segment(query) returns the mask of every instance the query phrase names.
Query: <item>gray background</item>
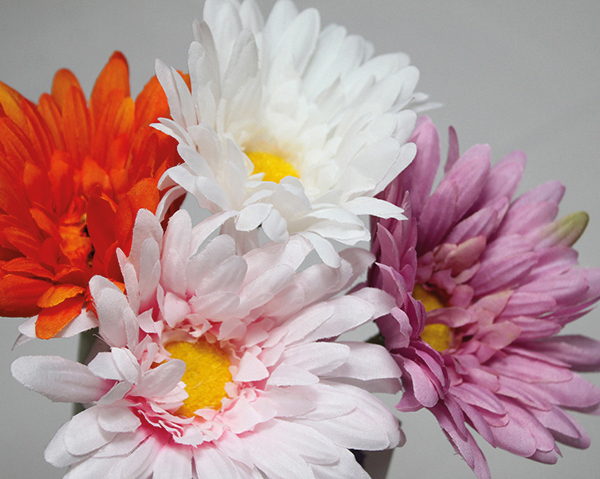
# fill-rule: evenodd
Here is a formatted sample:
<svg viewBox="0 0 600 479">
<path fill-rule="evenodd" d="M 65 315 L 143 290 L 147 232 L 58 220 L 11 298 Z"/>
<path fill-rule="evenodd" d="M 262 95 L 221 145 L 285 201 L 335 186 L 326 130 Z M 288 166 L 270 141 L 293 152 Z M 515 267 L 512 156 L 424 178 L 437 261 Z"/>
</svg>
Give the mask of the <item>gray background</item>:
<svg viewBox="0 0 600 479">
<path fill-rule="evenodd" d="M 443 102 L 445 107 L 430 113 L 445 139 L 448 125 L 456 126 L 462 151 L 475 143 L 491 143 L 494 162 L 516 148 L 527 152 L 529 161 L 521 192 L 547 180 L 560 179 L 568 188 L 560 210 L 563 215 L 584 208 L 592 216 L 587 232 L 578 244 L 582 265 L 600 267 L 600 254 L 596 246 L 600 235 L 600 208 L 598 192 L 600 137 L 600 64 L 599 45 L 600 5 L 597 1 L 523 1 L 483 2 L 468 0 L 457 2 L 400 1 L 298 0 L 298 7 L 317 6 L 321 11 L 323 24 L 338 23 L 374 42 L 377 54 L 399 50 L 407 52 L 421 72 L 420 91 L 428 92 L 433 100 Z M 129 58 L 133 93 L 137 93 L 153 72 L 153 64 L 156 57 L 180 69 L 185 69 L 192 19 L 201 17 L 202 0 L 136 1 L 28 0 L 19 2 L 0 0 L 0 79 L 33 100 L 49 89 L 54 71 L 67 66 L 77 75 L 88 95 L 95 78 L 113 50 L 120 49 Z M 10 376 L 10 363 L 21 354 L 57 354 L 74 359 L 76 344 L 73 340 L 30 343 L 11 352 L 19 320 L 6 318 L 0 346 L 0 477 L 10 479 L 59 478 L 65 473 L 43 462 L 43 450 L 57 428 L 70 417 L 71 405 L 55 404 L 20 386 Z M 432 416 L 425 412 L 402 416 L 408 444 L 395 452 L 389 477 L 424 478 L 471 478 L 469 469 L 447 444 Z M 592 447 L 585 453 L 563 446 L 564 457 L 558 465 L 546 466 L 483 446 L 495 479 L 532 477 L 593 479 L 600 477 L 600 418 L 579 416 L 592 436 Z M 597 309 L 567 330 L 600 338 L 600 318 Z M 586 376 L 600 386 L 600 374 Z M 273 1 L 260 2 L 266 13 Z"/>
</svg>

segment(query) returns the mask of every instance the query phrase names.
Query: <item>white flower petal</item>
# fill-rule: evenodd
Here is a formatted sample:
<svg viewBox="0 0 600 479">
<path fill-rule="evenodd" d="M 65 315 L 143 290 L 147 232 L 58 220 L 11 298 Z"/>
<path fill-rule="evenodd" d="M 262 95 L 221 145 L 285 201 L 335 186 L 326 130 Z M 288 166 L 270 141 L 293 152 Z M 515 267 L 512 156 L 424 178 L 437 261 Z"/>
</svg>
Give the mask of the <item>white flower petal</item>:
<svg viewBox="0 0 600 479">
<path fill-rule="evenodd" d="M 149 431 L 141 428 L 133 432 L 117 434 L 112 441 L 94 453 L 94 457 L 99 458 L 109 458 L 115 456 L 125 456 L 129 454 L 141 444 L 149 435 Z"/>
<path fill-rule="evenodd" d="M 256 229 L 268 216 L 273 206 L 273 205 L 265 203 L 254 203 L 242 209 L 236 221 L 236 228 L 240 231 L 250 231 Z"/>
<path fill-rule="evenodd" d="M 90 403 L 98 400 L 110 389 L 111 383 L 97 377 L 84 365 L 55 356 L 25 356 L 16 359 L 11 366 L 11 374 L 26 387 L 46 396 L 53 401 L 64 402 Z"/>
<path fill-rule="evenodd" d="M 324 323 L 305 337 L 302 341 L 313 341 L 321 339 L 334 338 L 345 332 L 349 331 L 373 319 L 374 319 L 374 306 L 370 303 L 352 295 L 347 295 L 330 300 L 330 305 L 334 306 L 334 314 Z"/>
<path fill-rule="evenodd" d="M 254 355 L 248 352 L 246 352 L 242 357 L 239 364 L 239 370 L 233 379 L 237 382 L 247 382 L 258 381 L 266 378 L 269 376 L 269 372 L 261 361 Z"/>
<path fill-rule="evenodd" d="M 315 403 L 292 388 L 273 388 L 261 395 L 262 398 L 268 400 L 276 412 L 276 417 L 288 417 L 292 418 L 296 417 L 300 417 L 313 410 L 317 407 Z"/>
<path fill-rule="evenodd" d="M 120 381 L 124 379 L 121 373 L 118 369 L 113 359 L 113 356 L 111 352 L 100 352 L 93 358 L 87 366 L 93 374 L 101 378 Z"/>
<path fill-rule="evenodd" d="M 131 453 L 122 458 L 110 472 L 106 479 L 138 479 L 147 478 L 160 447 L 151 437 L 142 443 Z M 89 477 L 101 477 L 99 476 L 86 476 Z"/>
<path fill-rule="evenodd" d="M 109 405 L 124 398 L 127 393 L 131 390 L 133 384 L 128 382 L 119 382 L 114 385 L 98 402 L 98 404 L 103 405 Z"/>
<path fill-rule="evenodd" d="M 240 465 L 235 463 L 225 454 L 218 449 L 210 445 L 206 444 L 201 447 L 194 450 L 194 460 L 196 473 L 198 477 L 212 477 L 216 478 L 220 476 L 235 479 L 240 479 L 246 475 L 241 476 L 239 472 Z"/>
<path fill-rule="evenodd" d="M 310 242 L 321 259 L 327 266 L 330 266 L 335 268 L 340 266 L 340 257 L 331 243 L 318 234 L 310 232 L 300 232 L 299 234 L 305 238 Z"/>
<path fill-rule="evenodd" d="M 116 432 L 105 431 L 99 424 L 98 417 L 101 406 L 97 406 L 84 410 L 72 418 L 65 431 L 64 440 L 65 445 L 68 452 L 73 455 L 82 455 L 87 454 L 103 446 L 111 441 L 115 437 Z"/>
<path fill-rule="evenodd" d="M 56 467 L 65 467 L 74 464 L 82 459 L 81 456 L 71 455 L 66 449 L 64 441 L 67 428 L 69 423 L 65 423 L 57 432 L 44 451 L 44 457 L 46 461 Z"/>
<path fill-rule="evenodd" d="M 154 464 L 154 472 L 153 479 L 192 479 L 192 449 L 184 447 L 174 447 L 167 445 L 162 448 L 156 457 Z"/>
<path fill-rule="evenodd" d="M 142 373 L 140 366 L 136 358 L 129 349 L 123 348 L 113 348 L 111 350 L 111 355 L 117 369 L 121 375 L 122 380 L 126 381 L 133 384 L 137 383 Z"/>
<path fill-rule="evenodd" d="M 375 379 L 396 379 L 400 377 L 401 371 L 396 362 L 387 350 L 381 346 L 373 344 L 357 342 L 340 342 L 339 345 L 346 345 L 349 349 L 349 354 L 346 361 L 334 370 L 328 372 L 324 375 L 331 378 L 340 377 L 350 377 L 356 379 L 368 381 Z"/>
<path fill-rule="evenodd" d="M 267 386 L 299 386 L 315 384 L 319 382 L 319 378 L 315 375 L 301 368 L 285 364 L 281 364 L 274 369 L 267 381 Z"/>
<path fill-rule="evenodd" d="M 109 477 L 107 474 L 112 468 L 120 462 L 121 458 L 109 457 L 111 458 L 99 458 L 92 457 L 72 466 L 67 474 L 62 479 L 87 479 L 95 477 Z"/>
<path fill-rule="evenodd" d="M 113 406 L 100 408 L 98 414 L 98 422 L 101 428 L 109 432 L 118 432 L 116 433 L 133 432 L 142 424 L 139 419 L 129 408 L 121 406 Z"/>
<path fill-rule="evenodd" d="M 301 344 L 287 348 L 281 358 L 282 363 L 304 369 L 319 376 L 330 376 L 331 371 L 335 370 L 348 362 L 351 352 L 351 347 L 340 343 L 320 342 Z"/>
<path fill-rule="evenodd" d="M 185 371 L 185 362 L 177 359 L 173 359 L 147 372 L 132 393 L 136 396 L 148 397 L 157 396 L 164 396 L 170 392 L 180 381 Z"/>
</svg>

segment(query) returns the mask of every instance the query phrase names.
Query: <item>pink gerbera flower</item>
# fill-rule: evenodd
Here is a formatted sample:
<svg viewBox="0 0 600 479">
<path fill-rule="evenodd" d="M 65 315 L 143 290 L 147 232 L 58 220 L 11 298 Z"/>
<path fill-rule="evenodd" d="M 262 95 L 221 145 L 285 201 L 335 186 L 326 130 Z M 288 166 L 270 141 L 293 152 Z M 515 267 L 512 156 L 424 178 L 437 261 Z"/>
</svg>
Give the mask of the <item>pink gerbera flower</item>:
<svg viewBox="0 0 600 479">
<path fill-rule="evenodd" d="M 563 326 L 585 314 L 600 295 L 600 270 L 577 268 L 577 254 L 571 247 L 586 227 L 588 216 L 580 212 L 555 221 L 564 188 L 559 182 L 547 182 L 512 201 L 526 164 L 523 152 L 513 152 L 491 168 L 489 146 L 478 144 L 459 157 L 456 134 L 450 129 L 450 145 L 444 177 L 434 193 L 430 193 L 440 161 L 439 134 L 428 118 L 420 118 L 412 139 L 419 148 L 415 160 L 383 194 L 384 198 L 404 208 L 409 221 L 378 220 L 374 249 L 379 265 L 370 272 L 369 283 L 395 295 L 398 308 L 377 321 L 385 341 L 401 368 L 404 394 L 397 408 L 403 412 L 427 408 L 436 416 L 447 437 L 480 479 L 491 477 L 485 458 L 465 425 L 471 426 L 492 445 L 540 462 L 555 463 L 560 453 L 557 442 L 580 448 L 589 447 L 589 436 L 564 409 L 591 413 L 599 411 L 600 391 L 575 372 L 600 370 L 600 342 L 578 335 L 557 335 Z"/>
<path fill-rule="evenodd" d="M 84 365 L 56 357 L 22 357 L 13 362 L 12 373 L 22 383 L 56 401 L 87 403 L 88 407 L 60 429 L 46 450 L 46 460 L 58 467 L 70 466 L 66 479 L 103 478 L 145 479 L 236 478 L 368 478 L 348 449 L 379 450 L 397 446 L 402 438 L 395 416 L 368 391 L 398 391 L 400 369 L 384 348 L 370 344 L 330 341 L 342 333 L 390 312 L 394 300 L 379 289 L 368 289 L 336 298 L 374 259 L 368 251 L 350 249 L 342 253 L 342 266 L 336 269 L 320 264 L 297 272 L 312 248 L 306 239 L 295 237 L 285 244 L 271 244 L 239 257 L 234 240 L 224 234 L 200 247 L 215 226 L 213 217 L 193 229 L 187 211 L 174 214 L 164 235 L 157 217 L 143 209 L 137 217 L 130 256 L 118 255 L 128 296 L 106 279 L 96 276 L 89 282 L 99 321 L 99 336 L 108 348 Z"/>
</svg>

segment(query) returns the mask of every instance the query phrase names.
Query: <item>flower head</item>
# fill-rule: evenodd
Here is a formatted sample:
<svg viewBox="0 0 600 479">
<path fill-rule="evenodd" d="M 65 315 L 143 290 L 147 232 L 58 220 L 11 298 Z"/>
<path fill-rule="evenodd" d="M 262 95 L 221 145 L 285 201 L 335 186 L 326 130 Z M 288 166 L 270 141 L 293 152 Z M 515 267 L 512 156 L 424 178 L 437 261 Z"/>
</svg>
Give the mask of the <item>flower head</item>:
<svg viewBox="0 0 600 479">
<path fill-rule="evenodd" d="M 95 276 L 89 284 L 99 319 L 99 336 L 109 350 L 97 354 L 87 366 L 54 357 L 22 357 L 13 363 L 13 374 L 20 382 L 56 401 L 83 402 L 90 406 L 62 427 L 46 450 L 46 459 L 57 467 L 71 466 L 69 477 L 186 478 L 245 477 L 346 478 L 367 477 L 347 448 L 371 450 L 397 446 L 401 438 L 396 418 L 368 391 L 398 391 L 398 366 L 383 347 L 369 344 L 331 341 L 338 335 L 390 311 L 394 299 L 379 290 L 367 288 L 353 294 L 334 297 L 371 263 L 372 255 L 365 250 L 344 251 L 341 268 L 334 269 L 321 264 L 297 271 L 312 248 L 304 238 L 295 237 L 285 244 L 270 244 L 239 257 L 234 239 L 220 234 L 204 247 L 199 247 L 215 227 L 214 217 L 193 228 L 187 212 L 179 211 L 171 219 L 164 235 L 157 217 L 142 209 L 137 217 L 130 256 L 119 255 L 127 296 L 105 278 Z"/>
<path fill-rule="evenodd" d="M 413 92 L 419 73 L 403 53 L 372 57 L 373 47 L 361 37 L 347 34 L 342 26 L 332 25 L 321 30 L 319 14 L 314 8 L 299 13 L 290 0 L 279 0 L 265 22 L 254 0 L 242 2 L 209 0 L 205 3 L 203 23 L 195 25 L 195 41 L 191 44 L 188 61 L 192 87 L 190 93 L 175 71 L 158 62 L 157 75 L 168 97 L 172 120 L 162 120 L 158 128 L 176 138 L 184 164 L 169 170 L 161 181 L 163 186 L 179 185 L 166 200 L 183 191 L 192 193 L 202 207 L 213 213 L 236 211 L 235 232 L 253 232 L 260 226 L 271 240 L 284 241 L 291 232 L 308 238 L 328 265 L 338 265 L 340 261 L 329 240 L 351 245 L 370 238 L 369 232 L 358 215 L 401 218 L 401 208 L 374 198 L 415 156 L 414 144 L 406 144 L 414 126 L 415 113 L 405 109 L 411 100 L 424 98 Z"/>
<path fill-rule="evenodd" d="M 600 391 L 576 373 L 600 369 L 600 343 L 584 336 L 558 334 L 564 325 L 584 315 L 600 296 L 600 270 L 577 268 L 577 254 L 571 247 L 586 227 L 587 215 L 579 212 L 557 220 L 558 204 L 565 188 L 557 182 L 546 183 L 512 200 L 525 166 L 524 153 L 512 152 L 491 169 L 489 146 L 476 145 L 459 157 L 457 139 L 452 129 L 445 175 L 434 192 L 430 193 L 440 159 L 438 132 L 428 118 L 419 118 L 413 137 L 419 151 L 413 163 L 385 192 L 382 197 L 406 208 L 408 222 L 379 221 L 374 246 L 379 265 L 371 271 L 369 285 L 376 285 L 396 297 L 398 308 L 378 322 L 388 347 L 402 368 L 403 397 L 397 407 L 401 412 L 427 408 L 435 415 L 449 440 L 481 479 L 490 477 L 485 459 L 465 424 L 470 425 L 492 445 L 541 462 L 555 463 L 560 453 L 557 442 L 580 448 L 589 446 L 589 438 L 581 426 L 565 410 L 596 412 L 600 403 Z"/>
<path fill-rule="evenodd" d="M 156 182 L 165 170 L 177 163 L 175 141 L 148 125 L 169 112 L 166 99 L 155 77 L 150 81 L 135 101 L 130 96 L 127 62 L 121 53 L 114 53 L 98 78 L 88 104 L 76 77 L 69 70 L 60 70 L 55 76 L 51 94 L 43 94 L 36 106 L 4 83 L 0 86 L 0 315 L 16 317 L 37 316 L 34 330 L 33 322 L 26 327 L 28 335 L 47 339 L 59 334 L 72 334 L 91 325 L 94 321 L 91 316 L 80 312 L 88 301 L 87 283 L 95 273 L 117 281 L 122 281 L 115 251 L 118 246 L 128 251 L 135 216 L 140 207 L 156 211 L 160 196 Z M 63 329 L 79 315 L 79 324 Z"/>
</svg>

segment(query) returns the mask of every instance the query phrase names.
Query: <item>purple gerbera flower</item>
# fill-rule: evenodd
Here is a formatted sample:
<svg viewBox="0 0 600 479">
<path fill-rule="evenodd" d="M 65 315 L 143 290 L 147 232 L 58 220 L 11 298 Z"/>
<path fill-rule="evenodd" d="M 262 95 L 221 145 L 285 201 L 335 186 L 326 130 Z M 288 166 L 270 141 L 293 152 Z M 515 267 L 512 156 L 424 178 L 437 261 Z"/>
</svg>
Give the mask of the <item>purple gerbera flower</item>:
<svg viewBox="0 0 600 479">
<path fill-rule="evenodd" d="M 565 410 L 596 413 L 600 410 L 600 390 L 575 372 L 600 370 L 600 342 L 580 335 L 557 335 L 564 326 L 585 314 L 600 296 L 600 269 L 577 268 L 577 254 L 571 247 L 585 229 L 588 218 L 583 211 L 555 220 L 564 188 L 559 182 L 548 182 L 511 201 L 525 167 L 525 155 L 517 150 L 491 168 L 489 145 L 476 145 L 459 157 L 457 136 L 451 128 L 449 152 L 443 179 L 434 192 L 430 193 L 440 161 L 439 135 L 430 120 L 424 117 L 419 119 L 412 140 L 418 145 L 415 161 L 383 192 L 383 198 L 405 209 L 409 221 L 377 220 L 374 249 L 379 264 L 370 271 L 369 285 L 379 287 L 396 297 L 397 307 L 391 314 L 377 321 L 387 346 L 402 369 L 404 394 L 397 407 L 401 412 L 428 408 L 436 417 L 449 440 L 479 478 L 490 478 L 488 464 L 466 425 L 470 426 L 492 445 L 543 463 L 555 463 L 560 453 L 557 442 L 580 448 L 589 447 L 589 436 Z"/>
</svg>

